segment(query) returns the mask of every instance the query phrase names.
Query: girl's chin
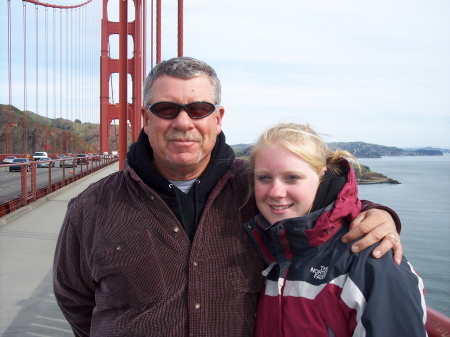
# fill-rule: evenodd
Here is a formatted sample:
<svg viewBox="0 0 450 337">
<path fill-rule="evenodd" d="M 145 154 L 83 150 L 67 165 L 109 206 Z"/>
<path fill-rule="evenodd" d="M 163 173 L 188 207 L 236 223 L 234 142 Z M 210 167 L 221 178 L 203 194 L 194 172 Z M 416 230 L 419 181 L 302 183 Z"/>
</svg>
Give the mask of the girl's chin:
<svg viewBox="0 0 450 337">
<path fill-rule="evenodd" d="M 265 213 L 267 214 L 262 213 L 264 217 L 268 220 L 270 224 L 273 224 L 282 220 L 299 217 L 306 215 L 307 213 L 305 212 L 293 214 L 292 212 L 286 212 L 283 214 L 274 214 L 274 212 L 270 212 L 270 214 Z"/>
</svg>

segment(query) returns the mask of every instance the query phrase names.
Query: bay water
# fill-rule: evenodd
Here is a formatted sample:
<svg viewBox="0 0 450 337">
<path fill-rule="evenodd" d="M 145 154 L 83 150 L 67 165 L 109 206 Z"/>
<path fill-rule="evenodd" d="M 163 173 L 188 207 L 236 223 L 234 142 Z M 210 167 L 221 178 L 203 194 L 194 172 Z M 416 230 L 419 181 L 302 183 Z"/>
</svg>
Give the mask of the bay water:
<svg viewBox="0 0 450 337">
<path fill-rule="evenodd" d="M 371 171 L 381 173 L 400 182 L 402 184 L 385 184 L 363 185 L 358 186 L 360 198 L 385 205 L 393 209 L 400 217 L 402 224 L 401 239 L 405 256 L 411 263 L 424 282 L 426 293 L 425 297 L 427 305 L 450 317 L 450 153 L 443 156 L 418 156 L 404 157 L 362 158 L 358 159 L 359 163 L 369 166 Z"/>
</svg>

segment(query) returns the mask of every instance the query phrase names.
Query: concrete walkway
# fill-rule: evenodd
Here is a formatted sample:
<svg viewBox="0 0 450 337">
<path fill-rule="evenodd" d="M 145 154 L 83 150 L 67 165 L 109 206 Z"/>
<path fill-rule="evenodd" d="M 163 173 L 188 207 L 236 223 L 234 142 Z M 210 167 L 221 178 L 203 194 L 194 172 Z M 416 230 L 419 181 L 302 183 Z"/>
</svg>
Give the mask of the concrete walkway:
<svg viewBox="0 0 450 337">
<path fill-rule="evenodd" d="M 77 195 L 92 183 L 118 170 L 118 162 L 89 175 L 59 190 L 0 219 L 0 336 L 56 336 L 60 337 L 73 336 L 71 329 L 61 313 L 55 301 L 52 288 L 52 267 L 54 251 L 56 242 L 69 200 Z"/>
</svg>

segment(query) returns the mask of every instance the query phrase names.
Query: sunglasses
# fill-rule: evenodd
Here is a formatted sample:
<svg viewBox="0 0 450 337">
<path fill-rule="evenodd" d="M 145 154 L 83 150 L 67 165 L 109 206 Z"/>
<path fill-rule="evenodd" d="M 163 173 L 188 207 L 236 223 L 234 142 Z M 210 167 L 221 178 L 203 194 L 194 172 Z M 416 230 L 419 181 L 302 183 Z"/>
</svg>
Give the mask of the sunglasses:
<svg viewBox="0 0 450 337">
<path fill-rule="evenodd" d="M 186 111 L 190 118 L 195 119 L 200 119 L 206 117 L 216 110 L 219 105 L 215 105 L 211 103 L 207 102 L 195 102 L 184 105 L 171 102 L 158 102 L 152 105 L 147 105 L 147 108 L 155 115 L 161 118 L 166 119 L 175 119 L 178 115 L 182 109 Z"/>
</svg>

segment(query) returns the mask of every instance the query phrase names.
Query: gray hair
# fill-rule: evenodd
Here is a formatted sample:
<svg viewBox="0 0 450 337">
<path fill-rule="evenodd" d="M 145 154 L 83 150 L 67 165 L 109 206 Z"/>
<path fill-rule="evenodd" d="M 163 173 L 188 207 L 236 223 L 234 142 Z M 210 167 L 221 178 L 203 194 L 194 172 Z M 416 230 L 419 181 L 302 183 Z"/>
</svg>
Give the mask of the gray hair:
<svg viewBox="0 0 450 337">
<path fill-rule="evenodd" d="M 205 75 L 210 79 L 212 86 L 212 94 L 215 101 L 214 104 L 220 104 L 221 98 L 221 84 L 214 69 L 204 62 L 190 57 L 177 57 L 162 62 L 154 66 L 145 80 L 143 89 L 144 105 L 149 105 L 152 97 L 152 86 L 157 78 L 163 75 L 167 75 L 178 78 L 189 79 L 200 76 Z"/>
</svg>

